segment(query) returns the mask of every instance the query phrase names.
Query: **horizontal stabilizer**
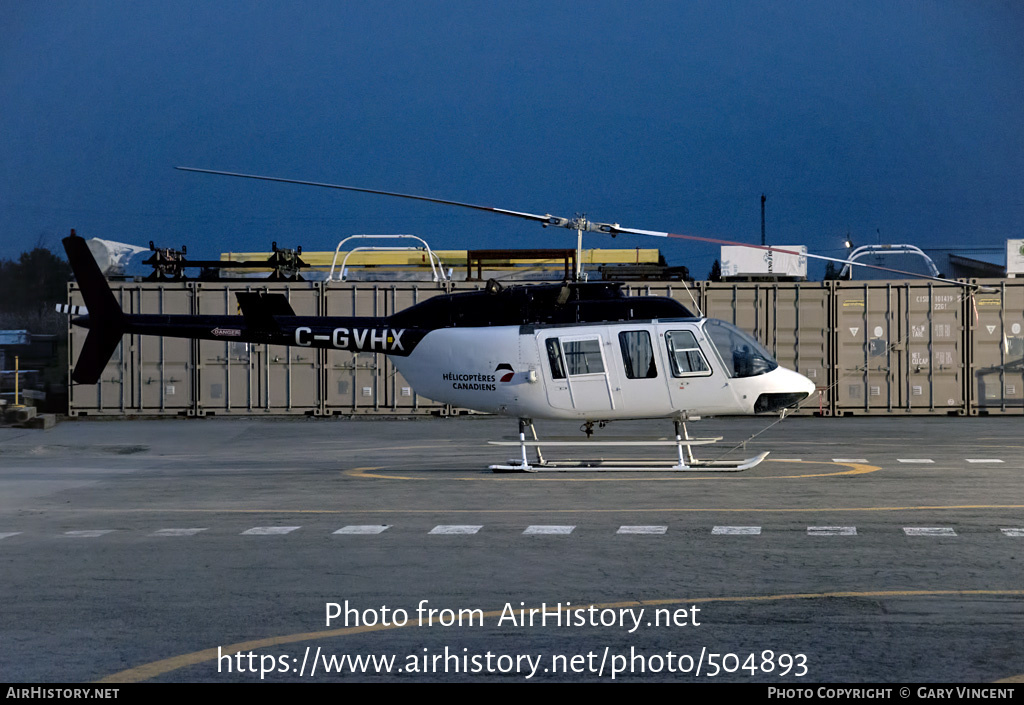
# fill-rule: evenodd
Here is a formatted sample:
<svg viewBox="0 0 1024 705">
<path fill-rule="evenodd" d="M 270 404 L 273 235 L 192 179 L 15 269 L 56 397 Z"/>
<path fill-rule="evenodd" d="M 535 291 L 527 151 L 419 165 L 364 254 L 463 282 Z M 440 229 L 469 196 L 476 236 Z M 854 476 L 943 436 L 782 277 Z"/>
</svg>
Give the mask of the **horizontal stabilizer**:
<svg viewBox="0 0 1024 705">
<path fill-rule="evenodd" d="M 274 316 L 296 316 L 285 294 L 275 293 L 253 292 L 237 292 L 236 296 L 245 321 L 246 327 L 252 329 L 274 329 L 278 327 L 274 320 Z"/>
</svg>

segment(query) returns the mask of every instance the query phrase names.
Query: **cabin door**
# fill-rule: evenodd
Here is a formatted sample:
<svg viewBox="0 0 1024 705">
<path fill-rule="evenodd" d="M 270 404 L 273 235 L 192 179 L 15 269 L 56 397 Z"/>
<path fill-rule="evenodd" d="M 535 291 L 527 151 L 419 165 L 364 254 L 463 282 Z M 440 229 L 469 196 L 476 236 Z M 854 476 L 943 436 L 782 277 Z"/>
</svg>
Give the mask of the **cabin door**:
<svg viewBox="0 0 1024 705">
<path fill-rule="evenodd" d="M 607 332 L 597 331 L 582 335 L 557 335 L 554 331 L 548 330 L 538 335 L 541 357 L 549 403 L 555 408 L 570 409 L 582 412 L 605 411 L 614 409 L 608 371 L 606 348 L 608 344 Z"/>
</svg>

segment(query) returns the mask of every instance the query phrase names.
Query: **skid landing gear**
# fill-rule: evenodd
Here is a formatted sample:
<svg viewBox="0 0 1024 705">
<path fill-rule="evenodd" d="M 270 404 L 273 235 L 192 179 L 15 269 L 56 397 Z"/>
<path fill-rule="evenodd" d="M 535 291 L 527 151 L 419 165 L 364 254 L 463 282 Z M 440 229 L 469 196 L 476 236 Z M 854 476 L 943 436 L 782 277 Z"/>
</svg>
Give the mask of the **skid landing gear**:
<svg viewBox="0 0 1024 705">
<path fill-rule="evenodd" d="M 684 418 L 674 418 L 675 440 L 653 439 L 586 441 L 539 441 L 532 419 L 520 418 L 519 423 L 519 441 L 490 441 L 490 445 L 505 446 L 520 446 L 520 457 L 504 465 L 492 465 L 488 468 L 495 472 L 563 472 L 586 471 L 623 472 L 737 472 L 756 466 L 766 458 L 769 453 L 765 452 L 744 460 L 700 460 L 694 456 L 693 446 L 714 444 L 723 437 L 690 438 Z M 598 449 L 620 447 L 675 447 L 677 458 L 673 460 L 622 460 L 602 458 L 592 459 L 550 461 L 544 458 L 540 448 L 545 447 L 589 447 Z M 531 463 L 528 449 L 532 449 L 536 455 L 536 461 Z M 592 432 L 593 421 L 584 425 Z M 526 430 L 529 429 L 532 440 L 527 440 Z"/>
</svg>

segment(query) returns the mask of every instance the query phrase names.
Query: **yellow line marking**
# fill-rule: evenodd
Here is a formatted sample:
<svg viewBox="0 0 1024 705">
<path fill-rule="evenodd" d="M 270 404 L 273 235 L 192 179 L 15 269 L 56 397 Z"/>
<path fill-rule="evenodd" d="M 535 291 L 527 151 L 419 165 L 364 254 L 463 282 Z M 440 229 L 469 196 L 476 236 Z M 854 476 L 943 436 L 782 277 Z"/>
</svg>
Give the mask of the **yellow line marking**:
<svg viewBox="0 0 1024 705">
<path fill-rule="evenodd" d="M 811 464 L 847 466 L 849 470 L 833 472 L 767 476 L 743 475 L 739 473 L 716 474 L 712 470 L 706 475 L 695 476 L 691 473 L 670 474 L 669 470 L 659 471 L 656 477 L 637 477 L 634 472 L 625 477 L 549 477 L 548 474 L 556 472 L 560 475 L 572 475 L 576 473 L 587 473 L 586 469 L 563 471 L 543 471 L 543 476 L 539 473 L 508 473 L 452 477 L 435 475 L 427 476 L 393 475 L 370 472 L 385 468 L 358 468 L 342 471 L 344 475 L 351 477 L 417 481 L 434 480 L 501 482 L 521 482 L 528 477 L 529 481 L 548 482 L 649 482 L 653 481 L 762 480 L 798 479 L 860 475 L 880 471 L 881 467 L 865 464 L 844 462 L 779 460 L 769 459 L 765 462 L 779 462 L 793 464 Z M 607 469 L 601 473 L 614 473 L 615 469 Z"/>
<path fill-rule="evenodd" d="M 978 504 L 966 505 L 919 505 L 868 507 L 755 508 L 751 507 L 731 508 L 644 507 L 595 509 L 559 508 L 488 509 L 440 508 L 361 509 L 357 508 L 335 509 L 228 509 L 150 508 L 121 509 L 117 508 L 71 509 L 46 509 L 53 512 L 134 513 L 257 514 L 323 514 L 328 515 L 351 514 L 554 514 L 564 513 L 587 514 L 639 513 L 645 512 L 662 513 L 797 513 L 820 512 L 859 512 L 973 510 L 993 509 L 998 510 L 1024 510 L 1024 504 Z"/>
<path fill-rule="evenodd" d="M 420 626 L 418 621 L 410 620 L 405 626 L 383 625 L 352 627 L 321 631 L 307 632 L 253 640 L 203 650 L 155 661 L 100 678 L 99 683 L 128 683 L 145 681 L 179 669 L 215 660 L 222 654 L 232 654 L 242 651 L 250 651 L 287 644 L 348 636 L 359 634 Z M 832 598 L 897 598 L 920 597 L 1024 596 L 1024 590 L 906 590 L 902 591 L 841 591 L 818 593 L 797 593 L 773 595 L 646 600 L 584 605 L 578 605 L 573 609 L 615 609 L 631 607 L 666 606 L 684 604 L 782 602 L 780 601 Z M 482 613 L 485 618 L 501 617 L 503 609 Z M 1013 676 L 1003 682 L 1015 682 L 1024 676 Z M 421 626 L 433 626 L 431 620 Z"/>
</svg>

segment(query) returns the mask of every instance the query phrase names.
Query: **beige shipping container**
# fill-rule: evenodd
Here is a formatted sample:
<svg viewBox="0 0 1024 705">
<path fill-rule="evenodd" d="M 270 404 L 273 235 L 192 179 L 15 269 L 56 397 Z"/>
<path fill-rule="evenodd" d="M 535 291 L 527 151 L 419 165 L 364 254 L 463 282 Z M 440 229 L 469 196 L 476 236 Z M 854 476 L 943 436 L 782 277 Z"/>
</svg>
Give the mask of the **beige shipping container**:
<svg viewBox="0 0 1024 705">
<path fill-rule="evenodd" d="M 813 379 L 820 395 L 803 405 L 802 413 L 875 414 L 1024 413 L 1024 280 L 985 280 L 973 296 L 960 287 L 906 280 L 897 281 L 806 283 L 634 283 L 623 287 L 629 295 L 668 296 L 705 315 L 730 321 L 757 336 L 782 364 Z M 385 355 L 306 348 L 126 335 L 96 385 L 72 385 L 69 394 L 69 415 L 276 414 L 446 414 L 460 411 L 418 395 Z M 112 293 L 127 314 L 239 314 L 235 292 L 260 290 L 285 294 L 298 315 L 385 316 L 447 291 L 431 283 L 267 283 L 255 279 L 221 282 L 111 283 Z M 70 365 L 78 359 L 87 330 L 69 326 Z M 76 283 L 69 284 L 68 303 L 84 304 Z M 478 282 L 450 285 L 461 292 L 481 287 Z"/>
<path fill-rule="evenodd" d="M 397 370 L 389 357 L 378 353 L 325 350 L 323 371 L 325 395 L 324 413 L 331 415 L 370 414 L 416 414 L 447 413 L 448 405 L 435 402 L 417 394 L 410 384 Z M 435 284 L 404 283 L 400 284 L 361 283 L 323 283 L 324 315 L 344 317 L 355 316 L 387 316 L 446 291 Z"/>
<path fill-rule="evenodd" d="M 976 291 L 970 300 L 967 315 L 969 321 L 971 374 L 970 384 L 972 395 L 971 414 L 1024 413 L 1024 281 L 1011 279 L 1007 280 L 972 280 L 971 284 L 979 284 L 985 291 Z"/>
<path fill-rule="evenodd" d="M 962 287 L 922 282 L 839 281 L 835 283 L 834 310 L 836 413 L 922 413 L 966 414 L 967 410 L 964 310 L 965 294 Z"/>
<path fill-rule="evenodd" d="M 767 283 L 718 283 L 706 282 L 704 286 L 705 316 L 727 321 L 753 334 L 775 357 L 781 365 L 799 372 L 814 382 L 818 393 L 788 413 L 831 415 L 833 407 L 833 386 L 831 382 L 831 308 L 832 291 L 829 284 L 820 282 Z"/>
<path fill-rule="evenodd" d="M 69 390 L 69 416 L 88 415 L 186 415 L 194 408 L 193 367 L 195 342 L 185 339 L 132 335 L 125 335 L 95 385 L 72 384 Z M 131 314 L 192 314 L 193 292 L 185 283 L 125 283 L 111 282 L 111 289 L 122 310 Z M 87 336 L 88 330 L 69 325 L 68 337 L 69 361 L 69 377 Z M 71 282 L 68 291 L 68 303 L 77 306 L 85 305 L 78 285 Z"/>
<path fill-rule="evenodd" d="M 320 415 L 322 407 L 322 395 L 320 350 L 305 347 L 204 340 L 197 342 L 199 364 L 196 370 L 196 415 L 302 414 Z M 319 284 L 309 282 L 281 283 L 255 280 L 238 280 L 237 282 L 191 283 L 196 293 L 195 315 L 241 315 L 235 293 L 243 291 L 257 291 L 283 294 L 297 315 L 317 316 L 321 313 Z"/>
</svg>

